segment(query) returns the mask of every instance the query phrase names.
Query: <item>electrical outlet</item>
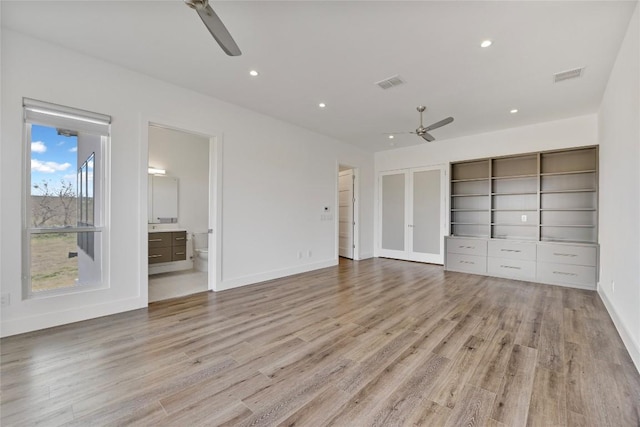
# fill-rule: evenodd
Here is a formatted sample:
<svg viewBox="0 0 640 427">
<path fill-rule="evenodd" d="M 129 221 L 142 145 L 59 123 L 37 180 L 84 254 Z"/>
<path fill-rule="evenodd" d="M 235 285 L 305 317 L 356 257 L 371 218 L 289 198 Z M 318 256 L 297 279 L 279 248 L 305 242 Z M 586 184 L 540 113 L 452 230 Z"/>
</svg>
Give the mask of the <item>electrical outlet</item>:
<svg viewBox="0 0 640 427">
<path fill-rule="evenodd" d="M 527 220 L 527 215 L 521 215 L 521 220 L 522 222 L 526 222 Z"/>
<path fill-rule="evenodd" d="M 9 293 L 5 293 L 0 295 L 0 306 L 5 307 L 10 305 L 10 295 Z"/>
<path fill-rule="evenodd" d="M 310 259 L 312 256 L 312 251 L 309 249 L 307 252 L 307 255 Z"/>
<path fill-rule="evenodd" d="M 302 253 L 300 250 L 298 253 L 298 259 L 301 259 L 303 254 Z"/>
</svg>

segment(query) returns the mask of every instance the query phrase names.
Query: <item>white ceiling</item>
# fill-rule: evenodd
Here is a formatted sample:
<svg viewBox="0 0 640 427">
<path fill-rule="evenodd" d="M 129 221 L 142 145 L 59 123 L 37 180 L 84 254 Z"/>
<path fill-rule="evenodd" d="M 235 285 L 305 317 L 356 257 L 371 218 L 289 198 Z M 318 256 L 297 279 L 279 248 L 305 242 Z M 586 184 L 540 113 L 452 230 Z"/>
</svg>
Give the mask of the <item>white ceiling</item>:
<svg viewBox="0 0 640 427">
<path fill-rule="evenodd" d="M 438 140 L 596 112 L 611 69 L 637 1 L 495 1 L 322 1 L 318 2 L 302 1 L 215 1 L 211 3 L 244 53 L 239 57 L 227 57 L 206 30 L 197 15 L 180 0 L 162 1 L 2 1 L 2 25 L 143 73 L 263 113 L 373 151 L 395 148 L 383 133 L 414 130 L 418 124 L 417 105 L 426 104 L 425 126 L 448 116 L 456 117 L 454 123 L 432 132 Z M 552 75 L 557 72 L 586 65 L 583 78 L 554 84 Z M 398 73 L 408 84 L 384 91 L 373 83 Z M 392 140 L 396 147 L 426 143 L 414 135 L 401 135 Z M 485 49 L 478 46 L 483 39 L 493 39 L 493 46 Z M 252 68 L 261 72 L 256 79 L 247 74 Z M 328 104 L 326 109 L 318 109 L 319 101 Z M 509 114 L 511 108 L 519 108 L 519 114 Z"/>
</svg>

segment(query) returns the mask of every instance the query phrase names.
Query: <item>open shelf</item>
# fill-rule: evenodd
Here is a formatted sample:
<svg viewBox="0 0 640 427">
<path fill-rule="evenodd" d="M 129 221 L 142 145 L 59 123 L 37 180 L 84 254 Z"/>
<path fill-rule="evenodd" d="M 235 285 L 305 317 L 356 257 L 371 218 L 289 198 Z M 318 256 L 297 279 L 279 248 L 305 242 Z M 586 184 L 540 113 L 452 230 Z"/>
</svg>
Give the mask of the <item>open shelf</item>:
<svg viewBox="0 0 640 427">
<path fill-rule="evenodd" d="M 451 180 L 452 183 L 467 182 L 482 181 L 486 181 L 490 178 L 486 177 L 481 177 L 483 178 L 477 178 L 461 179 Z"/>
<path fill-rule="evenodd" d="M 451 197 L 474 197 L 483 196 L 487 196 L 490 194 L 483 194 L 477 193 L 479 194 L 452 194 Z"/>
<path fill-rule="evenodd" d="M 594 243 L 594 242 L 590 240 L 570 239 L 550 238 L 546 238 L 544 237 L 539 240 L 546 242 L 556 242 L 569 243 L 590 244 Z"/>
<path fill-rule="evenodd" d="M 542 194 L 563 193 L 573 193 L 590 192 L 594 192 L 597 190 L 593 188 L 586 188 L 584 189 L 578 189 L 558 190 L 546 190 L 539 192 Z"/>
<path fill-rule="evenodd" d="M 588 224 L 541 224 L 541 227 L 563 227 L 584 228 L 594 228 L 595 226 L 596 225 Z"/>
<path fill-rule="evenodd" d="M 536 192 L 501 192 L 499 193 L 498 192 L 490 194 L 494 196 L 511 195 L 535 195 L 538 193 Z"/>
<path fill-rule="evenodd" d="M 536 178 L 539 176 L 536 174 L 524 174 L 526 175 L 521 175 L 501 176 L 497 176 L 490 178 L 493 180 L 508 180 L 512 179 L 529 178 Z"/>
<path fill-rule="evenodd" d="M 596 209 L 594 208 L 541 208 L 540 211 L 553 211 L 564 212 L 564 211 L 568 212 L 577 211 L 575 212 L 584 211 L 596 211 Z"/>
<path fill-rule="evenodd" d="M 595 169 L 591 169 L 589 170 L 581 170 L 562 172 L 558 172 L 542 173 L 539 175 L 543 177 L 546 176 L 569 175 L 587 173 L 595 173 L 596 171 Z"/>
</svg>

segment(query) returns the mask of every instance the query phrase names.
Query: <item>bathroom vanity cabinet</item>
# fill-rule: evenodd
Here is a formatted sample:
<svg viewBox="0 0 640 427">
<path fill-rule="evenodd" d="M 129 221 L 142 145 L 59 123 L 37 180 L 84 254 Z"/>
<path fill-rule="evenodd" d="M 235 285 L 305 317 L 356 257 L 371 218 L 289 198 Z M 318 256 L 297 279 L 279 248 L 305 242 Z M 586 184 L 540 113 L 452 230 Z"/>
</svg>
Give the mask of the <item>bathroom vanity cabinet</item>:
<svg viewBox="0 0 640 427">
<path fill-rule="evenodd" d="M 148 263 L 153 264 L 186 260 L 186 244 L 187 240 L 186 231 L 164 231 L 162 232 L 152 232 L 148 233 Z"/>
</svg>

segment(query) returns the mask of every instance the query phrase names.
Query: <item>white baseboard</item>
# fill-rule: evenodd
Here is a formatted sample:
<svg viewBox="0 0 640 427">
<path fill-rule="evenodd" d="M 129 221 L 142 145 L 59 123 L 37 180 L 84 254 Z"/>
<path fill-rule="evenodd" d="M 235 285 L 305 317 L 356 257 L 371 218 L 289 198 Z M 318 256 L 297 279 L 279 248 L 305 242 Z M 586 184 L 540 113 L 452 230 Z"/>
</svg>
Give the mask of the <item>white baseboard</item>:
<svg viewBox="0 0 640 427">
<path fill-rule="evenodd" d="M 600 289 L 597 291 L 607 310 L 633 361 L 637 370 L 640 374 L 640 344 L 637 343 L 633 337 L 628 331 L 617 314 L 612 304 L 605 293 Z"/>
<path fill-rule="evenodd" d="M 259 274 L 223 280 L 215 290 L 216 291 L 226 290 L 248 285 L 293 275 L 307 272 L 323 268 L 334 266 L 338 264 L 338 260 L 335 259 L 323 261 L 277 270 L 275 270 Z"/>
<path fill-rule="evenodd" d="M 69 310 L 3 321 L 0 327 L 0 337 L 5 337 L 44 329 L 96 318 L 146 307 L 146 301 L 139 297 L 134 298 L 89 306 L 85 306 Z"/>
<path fill-rule="evenodd" d="M 366 252 L 368 253 L 361 253 L 359 259 L 359 260 L 363 260 L 373 258 L 374 256 L 375 255 L 371 252 Z"/>
</svg>

